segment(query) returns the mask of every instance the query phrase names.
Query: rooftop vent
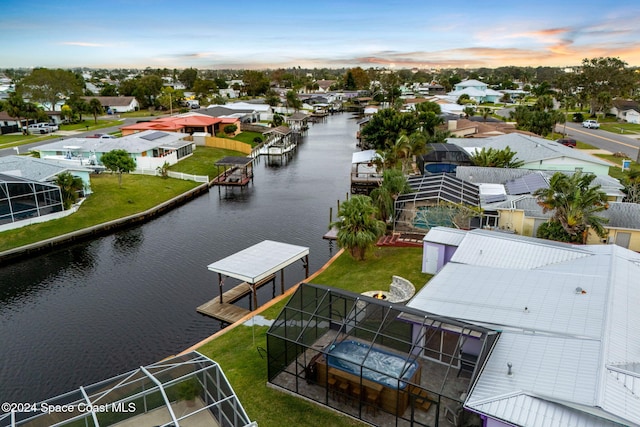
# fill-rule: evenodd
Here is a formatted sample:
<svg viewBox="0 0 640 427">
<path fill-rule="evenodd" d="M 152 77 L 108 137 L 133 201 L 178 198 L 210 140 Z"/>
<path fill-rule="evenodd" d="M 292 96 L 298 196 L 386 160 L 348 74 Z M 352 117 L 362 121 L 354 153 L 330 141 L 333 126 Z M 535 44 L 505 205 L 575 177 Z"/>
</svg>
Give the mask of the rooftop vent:
<svg viewBox="0 0 640 427">
<path fill-rule="evenodd" d="M 513 376 L 512 368 L 512 364 L 511 362 L 507 362 L 508 370 L 507 374 L 509 377 Z"/>
</svg>

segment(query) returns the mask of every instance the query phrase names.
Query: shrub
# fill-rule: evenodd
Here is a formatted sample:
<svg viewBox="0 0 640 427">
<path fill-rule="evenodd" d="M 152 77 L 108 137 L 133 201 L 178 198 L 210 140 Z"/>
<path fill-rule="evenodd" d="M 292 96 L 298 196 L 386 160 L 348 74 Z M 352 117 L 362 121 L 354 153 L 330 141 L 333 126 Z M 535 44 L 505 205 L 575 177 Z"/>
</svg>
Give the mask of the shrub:
<svg viewBox="0 0 640 427">
<path fill-rule="evenodd" d="M 573 116 L 573 122 L 579 123 L 584 121 L 584 117 L 582 113 L 574 113 Z"/>
<path fill-rule="evenodd" d="M 236 132 L 237 128 L 237 126 L 232 124 L 228 125 L 226 125 L 223 129 L 223 131 L 227 134 L 232 134 Z"/>
</svg>

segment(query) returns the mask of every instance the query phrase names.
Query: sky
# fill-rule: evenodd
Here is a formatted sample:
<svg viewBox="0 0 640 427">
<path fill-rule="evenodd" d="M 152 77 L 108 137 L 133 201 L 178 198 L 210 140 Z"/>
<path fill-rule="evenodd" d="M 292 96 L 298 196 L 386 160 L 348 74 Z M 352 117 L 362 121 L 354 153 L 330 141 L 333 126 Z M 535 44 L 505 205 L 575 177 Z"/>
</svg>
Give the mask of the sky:
<svg viewBox="0 0 640 427">
<path fill-rule="evenodd" d="M 221 69 L 330 68 L 370 67 L 435 69 L 464 67 L 468 68 L 510 66 L 579 66 L 584 58 L 617 57 L 632 66 L 640 66 L 640 1 L 542 0 L 517 1 L 347 0 L 294 1 L 272 0 L 221 1 L 217 0 L 83 0 L 2 0 L 0 11 L 0 68 L 46 67 L 51 68 L 174 68 Z"/>
</svg>

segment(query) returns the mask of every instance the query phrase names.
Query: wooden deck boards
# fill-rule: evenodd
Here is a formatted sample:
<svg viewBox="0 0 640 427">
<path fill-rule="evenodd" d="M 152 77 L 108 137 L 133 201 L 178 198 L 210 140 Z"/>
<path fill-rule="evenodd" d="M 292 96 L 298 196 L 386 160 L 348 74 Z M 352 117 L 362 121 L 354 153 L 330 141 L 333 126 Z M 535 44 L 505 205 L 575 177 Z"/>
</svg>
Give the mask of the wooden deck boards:
<svg viewBox="0 0 640 427">
<path fill-rule="evenodd" d="M 223 302 L 221 304 L 219 295 L 213 299 L 196 308 L 199 313 L 200 313 L 231 324 L 234 323 L 250 313 L 250 310 L 235 306 L 233 303 L 252 293 L 252 286 L 246 282 L 244 282 L 223 293 L 222 298 Z M 256 290 L 266 284 L 275 280 L 275 274 L 272 274 L 256 284 Z"/>
</svg>

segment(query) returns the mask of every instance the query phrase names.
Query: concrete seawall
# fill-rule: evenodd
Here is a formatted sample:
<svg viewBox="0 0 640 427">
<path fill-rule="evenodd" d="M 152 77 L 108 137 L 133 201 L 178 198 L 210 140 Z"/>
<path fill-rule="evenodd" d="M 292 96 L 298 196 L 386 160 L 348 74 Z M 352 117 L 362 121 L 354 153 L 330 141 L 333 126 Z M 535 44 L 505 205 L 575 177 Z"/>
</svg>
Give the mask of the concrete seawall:
<svg viewBox="0 0 640 427">
<path fill-rule="evenodd" d="M 22 257 L 41 252 L 58 248 L 63 245 L 70 244 L 98 237 L 137 224 L 146 222 L 171 210 L 209 191 L 210 183 L 205 183 L 197 187 L 171 199 L 145 211 L 132 215 L 110 221 L 90 227 L 72 232 L 27 245 L 5 251 L 0 253 L 0 264 L 4 264 Z"/>
</svg>

